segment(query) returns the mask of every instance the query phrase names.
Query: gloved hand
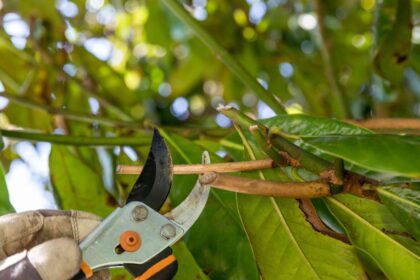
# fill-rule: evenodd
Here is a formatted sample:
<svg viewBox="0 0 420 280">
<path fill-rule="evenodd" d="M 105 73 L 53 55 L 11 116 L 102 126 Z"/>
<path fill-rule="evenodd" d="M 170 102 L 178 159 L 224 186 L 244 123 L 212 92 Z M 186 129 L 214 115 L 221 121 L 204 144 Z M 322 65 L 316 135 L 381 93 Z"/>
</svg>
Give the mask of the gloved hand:
<svg viewBox="0 0 420 280">
<path fill-rule="evenodd" d="M 100 218 L 92 214 L 76 211 L 38 210 L 40 211 L 34 211 L 7 215 L 0 217 L 0 279 L 5 280 L 54 280 L 69 279 L 79 271 L 82 257 L 78 244 L 84 237 L 100 223 Z M 91 279 L 110 279 L 108 271 L 102 271 L 94 274 Z"/>
</svg>

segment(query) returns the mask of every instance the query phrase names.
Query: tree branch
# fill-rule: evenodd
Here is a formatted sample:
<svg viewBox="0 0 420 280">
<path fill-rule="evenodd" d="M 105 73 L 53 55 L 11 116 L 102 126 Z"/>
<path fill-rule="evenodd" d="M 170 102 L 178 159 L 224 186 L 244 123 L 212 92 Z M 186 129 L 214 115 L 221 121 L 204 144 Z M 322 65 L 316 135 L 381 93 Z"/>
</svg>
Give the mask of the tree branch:
<svg viewBox="0 0 420 280">
<path fill-rule="evenodd" d="M 334 176 L 334 165 L 327 161 L 299 147 L 283 137 L 276 134 L 271 134 L 268 128 L 260 124 L 256 121 L 243 114 L 239 111 L 233 108 L 220 106 L 217 110 L 229 118 L 234 122 L 250 130 L 254 137 L 259 143 L 269 157 L 270 156 L 279 166 L 290 165 L 296 167 L 301 167 L 319 174 L 323 178 L 328 178 L 335 184 L 339 183 Z"/>
<path fill-rule="evenodd" d="M 50 134 L 36 133 L 20 130 L 8 130 L 0 129 L 1 134 L 5 137 L 12 139 L 32 141 L 41 142 L 47 142 L 57 144 L 79 146 L 138 146 L 149 145 L 152 137 L 96 137 L 76 136 L 62 135 Z"/>
<path fill-rule="evenodd" d="M 371 118 L 373 119 L 361 120 L 362 121 L 347 119 L 343 121 L 373 130 L 385 130 L 394 131 L 409 130 L 420 131 L 420 119 L 416 119 L 394 118 Z"/>
<path fill-rule="evenodd" d="M 199 174 L 211 172 L 225 173 L 232 172 L 250 171 L 254 170 L 267 169 L 274 167 L 274 163 L 272 159 L 265 159 L 261 160 L 238 162 L 217 163 L 209 164 L 184 164 L 174 165 L 173 170 L 173 174 Z M 118 165 L 117 168 L 117 174 L 140 174 L 144 166 L 124 165 Z"/>
<path fill-rule="evenodd" d="M 203 174 L 199 179 L 201 183 L 210 185 L 213 187 L 229 191 L 255 195 L 289 198 L 306 198 L 323 197 L 331 195 L 329 183 L 315 181 L 307 182 L 278 182 L 234 176 L 219 174 L 215 172 Z"/>
</svg>

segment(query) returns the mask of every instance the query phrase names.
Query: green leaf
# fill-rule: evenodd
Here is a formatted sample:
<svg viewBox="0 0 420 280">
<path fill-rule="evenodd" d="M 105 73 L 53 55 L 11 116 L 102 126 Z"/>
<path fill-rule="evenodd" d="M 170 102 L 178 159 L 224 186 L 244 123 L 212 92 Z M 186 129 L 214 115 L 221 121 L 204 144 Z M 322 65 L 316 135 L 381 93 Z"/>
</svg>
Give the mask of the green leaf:
<svg viewBox="0 0 420 280">
<path fill-rule="evenodd" d="M 4 32 L 0 31 L 0 55 L 2 58 L 0 61 L 0 78 L 6 90 L 17 93 L 20 92 L 21 85 L 23 85 L 31 72 L 28 72 L 28 64 L 32 64 L 32 57 L 27 57 L 28 55 L 22 51 L 18 51 L 13 45 L 8 37 Z M 13 64 L 14 67 L 8 67 Z"/>
<path fill-rule="evenodd" d="M 261 275 L 263 279 L 365 279 L 366 277 L 353 247 L 342 242 L 315 231 L 310 224 L 306 221 L 305 216 L 299 207 L 298 201 L 293 199 L 271 198 L 238 194 L 237 199 L 239 212 L 253 250 Z M 251 159 L 257 159 L 261 158 L 257 150 L 252 148 L 250 142 L 243 137 L 244 145 Z M 279 180 L 279 175 L 270 170 L 259 173 L 262 179 Z"/>
<path fill-rule="evenodd" d="M 104 217 L 110 213 L 116 207 L 112 206 L 107 206 L 109 195 L 105 190 L 100 175 L 95 172 L 84 163 L 66 147 L 53 145 L 50 156 L 50 166 L 51 180 L 60 202 L 63 209 L 70 209 L 81 210 L 91 212 Z"/>
<path fill-rule="evenodd" d="M 202 81 L 204 75 L 210 73 L 214 73 L 220 63 L 216 62 L 210 64 L 206 63 L 214 58 L 208 50 L 204 48 L 201 42 L 194 38 L 190 40 L 191 50 L 191 54 L 186 58 L 180 61 L 180 63 L 173 69 L 169 75 L 169 82 L 171 85 L 174 96 L 184 96 L 195 87 L 196 87 L 198 83 Z"/>
<path fill-rule="evenodd" d="M 33 109 L 29 109 L 16 104 L 11 103 L 3 110 L 6 114 L 13 117 L 11 120 L 12 124 L 17 126 L 24 127 L 29 127 L 33 129 L 38 129 L 44 131 L 50 126 L 51 121 L 51 117 L 45 112 L 40 112 Z"/>
<path fill-rule="evenodd" d="M 0 132 L 0 150 L 1 152 L 4 148 L 4 143 L 1 131 Z"/>
<path fill-rule="evenodd" d="M 418 240 L 420 240 L 420 191 L 413 190 L 405 188 L 393 187 L 383 187 L 378 189 L 378 193 L 381 199 L 390 211 L 399 222 Z"/>
<path fill-rule="evenodd" d="M 93 79 L 100 88 L 97 92 L 109 102 L 118 107 L 123 112 L 120 116 L 123 120 L 130 121 L 130 117 L 128 113 L 136 103 L 142 95 L 135 94 L 135 92 L 128 88 L 121 73 L 116 71 L 106 62 L 100 60 L 83 48 L 79 47 L 74 47 L 75 59 L 79 66 L 85 68 L 90 78 Z"/>
<path fill-rule="evenodd" d="M 7 186 L 5 178 L 5 175 L 4 170 L 2 165 L 0 163 L 0 215 L 1 215 L 14 212 L 14 209 L 10 203 L 9 198 Z"/>
<path fill-rule="evenodd" d="M 47 37 L 49 42 L 53 39 L 60 40 L 65 29 L 65 22 L 56 8 L 49 0 L 17 0 L 13 1 L 4 1 L 3 12 L 7 13 L 12 12 L 16 12 L 23 16 L 28 23 L 38 20 L 42 21 L 42 28 L 37 26 L 38 29 L 34 37 L 39 40 L 41 35 Z M 35 25 L 34 23 L 31 24 Z"/>
<path fill-rule="evenodd" d="M 374 61 L 377 72 L 384 78 L 395 84 L 400 84 L 403 78 L 405 65 L 407 64 L 411 47 L 412 25 L 412 17 L 411 0 L 399 0 L 397 1 L 384 1 L 385 3 L 378 4 L 377 36 L 378 46 Z M 389 11 L 393 11 L 394 13 L 386 15 Z M 388 23 L 394 19 L 392 24 Z M 385 25 L 384 27 L 380 25 Z"/>
<path fill-rule="evenodd" d="M 242 144 L 242 141 L 238 133 L 234 132 L 230 134 L 229 134 L 222 139 L 221 138 L 220 143 L 230 156 L 237 161 L 239 161 L 243 159 L 244 152 L 244 148 Z"/>
<path fill-rule="evenodd" d="M 170 30 L 168 20 L 162 8 L 160 1 L 152 1 L 149 3 L 147 3 L 147 7 L 149 15 L 148 15 L 146 23 L 144 25 L 144 29 L 148 42 L 152 44 L 159 45 L 167 49 L 170 49 L 171 39 Z M 159 32 L 155 31 L 159 30 Z"/>
<path fill-rule="evenodd" d="M 420 276 L 420 258 L 414 252 L 398 241 L 385 233 L 385 231 L 392 232 L 397 232 L 404 229 L 399 224 L 387 210 L 386 207 L 376 202 L 350 195 L 337 195 L 337 196 L 325 198 L 329 208 L 344 227 L 353 244 L 368 254 L 379 266 L 389 279 L 418 279 Z"/>
<path fill-rule="evenodd" d="M 203 272 L 196 262 L 190 251 L 188 249 L 184 241 L 180 241 L 173 245 L 172 247 L 174 254 L 178 261 L 178 271 L 174 278 L 174 280 L 192 279 L 199 280 L 209 279 Z"/>
<path fill-rule="evenodd" d="M 305 143 L 318 149 L 325 153 L 370 170 L 415 178 L 420 178 L 420 145 L 420 137 L 409 135 L 385 135 L 374 134 L 370 135 L 344 136 L 330 136 L 313 138 L 309 137 L 303 139 Z"/>
<path fill-rule="evenodd" d="M 340 121 L 336 119 L 330 118 L 317 117 L 301 114 L 296 114 L 292 115 L 282 115 L 271 118 L 258 120 L 261 123 L 270 128 L 279 128 L 283 132 L 301 137 L 331 135 L 345 135 L 368 134 L 372 133 L 372 132 L 364 128 Z"/>
<path fill-rule="evenodd" d="M 235 193 L 212 189 L 205 208 L 201 216 L 185 236 L 184 241 L 199 265 L 208 272 L 211 279 L 258 279 L 258 273 L 247 238 L 244 232 L 236 209 Z M 204 150 L 185 138 L 177 135 L 167 135 L 164 130 L 160 130 L 170 148 L 174 164 L 201 163 L 201 155 Z M 173 185 L 170 195 L 171 200 L 175 206 L 181 202 L 190 192 L 197 178 L 196 176 L 188 175 L 179 175 L 174 176 Z M 212 154 L 211 159 L 212 162 L 220 162 L 220 158 Z"/>
</svg>

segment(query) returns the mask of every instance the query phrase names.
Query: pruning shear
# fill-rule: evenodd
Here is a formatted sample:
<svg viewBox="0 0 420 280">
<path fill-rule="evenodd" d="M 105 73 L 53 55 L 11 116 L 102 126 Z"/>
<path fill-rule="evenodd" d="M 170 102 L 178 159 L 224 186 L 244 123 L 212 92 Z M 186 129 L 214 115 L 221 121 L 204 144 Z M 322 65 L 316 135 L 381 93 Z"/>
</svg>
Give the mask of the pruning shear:
<svg viewBox="0 0 420 280">
<path fill-rule="evenodd" d="M 195 222 L 202 212 L 207 201 L 209 193 L 209 187 L 202 184 L 198 181 L 186 199 L 178 206 L 163 216 L 158 212 L 169 194 L 172 181 L 172 159 L 164 140 L 155 128 L 151 147 L 144 167 L 128 196 L 125 206 L 116 209 L 83 240 L 80 245 L 83 256 L 81 270 L 72 280 L 89 279 L 95 271 L 115 267 L 125 267 L 136 280 L 143 280 L 147 279 L 160 280 L 172 279 L 178 269 L 177 261 L 170 247 L 184 235 Z M 202 164 L 209 164 L 209 154 L 205 151 L 202 156 Z"/>
</svg>

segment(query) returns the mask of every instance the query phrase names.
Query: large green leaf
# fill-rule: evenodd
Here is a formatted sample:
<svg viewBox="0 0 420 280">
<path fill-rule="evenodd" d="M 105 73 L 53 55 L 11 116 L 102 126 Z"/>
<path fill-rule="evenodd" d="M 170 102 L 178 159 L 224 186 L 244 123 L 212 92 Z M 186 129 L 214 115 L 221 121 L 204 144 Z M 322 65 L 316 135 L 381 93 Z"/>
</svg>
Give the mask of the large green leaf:
<svg viewBox="0 0 420 280">
<path fill-rule="evenodd" d="M 338 119 L 318 117 L 301 114 L 295 114 L 293 115 L 281 115 L 271 118 L 259 120 L 261 123 L 270 128 L 277 128 L 286 133 L 302 137 L 309 136 L 336 135 L 345 135 L 368 134 L 372 133 L 364 128 L 337 120 Z"/>
<path fill-rule="evenodd" d="M 300 208 L 297 200 L 291 199 L 271 198 L 238 194 L 237 198 L 239 212 L 250 242 L 263 279 L 365 279 L 366 277 L 356 255 L 353 247 L 316 231 L 312 227 L 306 220 L 304 215 Z M 259 152 L 251 146 L 248 140 L 244 138 L 244 145 L 251 159 L 256 159 L 260 158 Z M 259 173 L 262 179 L 279 180 L 278 172 L 270 170 Z"/>
<path fill-rule="evenodd" d="M 178 271 L 173 280 L 182 280 L 187 279 L 204 280 L 208 278 L 197 264 L 194 258 L 191 253 L 188 249 L 184 241 L 178 241 L 175 245 L 171 246 L 178 261 Z"/>
<path fill-rule="evenodd" d="M 171 41 L 170 30 L 168 20 L 161 6 L 161 1 L 150 1 L 147 6 L 149 14 L 146 22 L 144 26 L 144 30 L 146 34 L 148 43 L 159 45 L 167 49 L 171 48 L 170 47 Z M 160 32 L 156 32 L 157 29 Z"/>
<path fill-rule="evenodd" d="M 393 187 L 383 187 L 378 189 L 378 193 L 381 199 L 385 204 L 390 211 L 399 222 L 406 227 L 407 230 L 418 240 L 420 240 L 420 191 L 413 190 L 405 188 Z"/>
<path fill-rule="evenodd" d="M 405 64 L 406 66 L 411 47 L 412 25 L 412 17 L 411 0 L 389 0 L 387 1 L 383 1 L 378 5 L 377 16 L 377 22 L 376 26 L 377 30 L 376 34 L 378 47 L 375 51 L 375 66 L 378 73 L 386 79 L 395 84 L 400 84 L 403 78 Z"/>
<path fill-rule="evenodd" d="M 74 48 L 75 57 L 74 62 L 79 66 L 83 66 L 91 79 L 100 87 L 95 91 L 100 93 L 100 96 L 107 100 L 110 103 L 117 106 L 124 115 L 120 114 L 125 120 L 130 121 L 130 117 L 128 113 L 136 103 L 143 96 L 138 94 L 128 88 L 121 73 L 120 73 L 115 70 L 106 62 L 101 61 L 92 54 L 83 48 L 79 47 Z"/>
<path fill-rule="evenodd" d="M 5 178 L 4 170 L 2 165 L 0 163 L 0 215 L 1 215 L 14 212 L 14 210 L 11 204 L 10 204 L 7 186 Z"/>
<path fill-rule="evenodd" d="M 379 266 L 389 279 L 418 279 L 420 276 L 420 257 L 410 248 L 406 247 L 407 242 L 398 242 L 398 238 L 405 238 L 401 236 L 394 238 L 384 232 L 391 232 L 395 234 L 401 233 L 402 227 L 387 210 L 385 206 L 370 200 L 355 197 L 351 195 L 336 195 L 338 196 L 326 198 L 328 206 L 333 213 L 341 223 L 345 229 L 353 244 L 368 254 Z"/>
<path fill-rule="evenodd" d="M 50 167 L 51 179 L 54 189 L 58 196 L 61 205 L 63 209 L 70 209 L 81 210 L 91 212 L 104 217 L 113 210 L 114 206 L 107 206 L 109 195 L 106 191 L 103 185 L 100 174 L 96 173 L 84 163 L 66 147 L 60 146 L 53 146 L 50 155 Z"/>
<path fill-rule="evenodd" d="M 420 137 L 408 135 L 385 135 L 374 134 L 370 135 L 344 136 L 329 136 L 313 138 L 312 137 L 304 138 L 304 142 L 330 155 L 337 157 L 366 169 L 381 172 L 385 172 L 397 175 L 406 176 L 412 178 L 420 178 L 420 145 Z"/>
<path fill-rule="evenodd" d="M 216 70 L 219 63 L 216 61 L 210 64 L 205 62 L 212 60 L 212 55 L 207 49 L 203 47 L 202 43 L 194 38 L 190 40 L 191 50 L 191 54 L 186 58 L 180 61 L 180 62 L 171 72 L 169 76 L 169 82 L 171 85 L 174 96 L 183 96 L 189 91 L 196 87 L 199 82 L 202 81 L 204 75 L 212 73 Z"/>
<path fill-rule="evenodd" d="M 208 201 L 204 210 L 200 217 L 194 225 L 184 237 L 184 241 L 198 263 L 202 268 L 208 272 L 211 279 L 258 279 L 258 274 L 249 243 L 243 230 L 240 221 L 236 208 L 235 193 L 212 189 Z M 169 135 L 162 131 L 170 148 L 174 164 L 197 163 L 201 162 L 201 155 L 203 150 L 192 142 L 184 138 L 177 135 Z M 172 190 L 170 196 L 172 202 L 176 205 L 182 201 L 190 192 L 197 178 L 196 176 L 186 175 L 176 175 L 174 177 Z M 217 156 L 213 155 L 210 161 L 215 162 L 221 161 Z"/>
</svg>

